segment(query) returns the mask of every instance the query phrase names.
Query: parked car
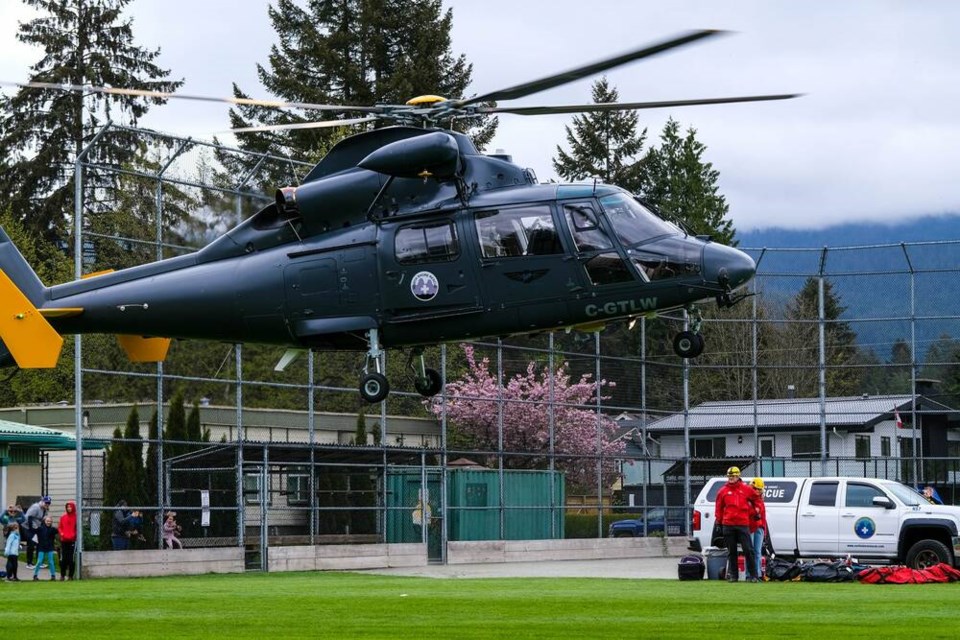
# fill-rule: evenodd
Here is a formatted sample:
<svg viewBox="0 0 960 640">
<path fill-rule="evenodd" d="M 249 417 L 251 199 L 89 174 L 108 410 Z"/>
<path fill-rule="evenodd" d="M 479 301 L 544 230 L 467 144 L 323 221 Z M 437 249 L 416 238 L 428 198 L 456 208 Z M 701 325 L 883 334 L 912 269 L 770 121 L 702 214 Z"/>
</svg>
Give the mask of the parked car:
<svg viewBox="0 0 960 640">
<path fill-rule="evenodd" d="M 615 521 L 608 528 L 608 537 L 640 537 L 658 534 L 663 535 L 680 535 L 684 532 L 685 510 L 680 508 L 667 510 L 663 508 L 655 508 L 647 511 L 645 517 Z"/>
</svg>

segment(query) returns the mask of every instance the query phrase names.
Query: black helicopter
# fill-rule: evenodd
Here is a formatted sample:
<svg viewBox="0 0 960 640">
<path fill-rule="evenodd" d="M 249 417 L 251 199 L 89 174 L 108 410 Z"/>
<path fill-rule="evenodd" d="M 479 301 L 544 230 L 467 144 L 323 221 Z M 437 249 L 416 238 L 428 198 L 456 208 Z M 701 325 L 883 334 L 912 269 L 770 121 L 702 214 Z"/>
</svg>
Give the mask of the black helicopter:
<svg viewBox="0 0 960 640">
<path fill-rule="evenodd" d="M 572 70 L 499 91 L 456 101 L 426 95 L 404 104 L 363 107 L 282 103 L 272 105 L 368 115 L 292 126 L 336 126 L 378 120 L 395 124 L 351 136 L 338 143 L 309 173 L 300 186 L 278 189 L 275 201 L 196 253 L 50 287 L 44 286 L 0 228 L 0 366 L 55 367 L 64 334 L 115 333 L 132 361 L 163 361 L 171 338 L 276 344 L 292 347 L 278 367 L 289 362 L 296 350 L 367 349 L 359 391 L 365 402 L 381 402 L 390 391 L 380 358 L 383 348 L 411 347 L 415 389 L 426 397 L 442 389 L 441 375 L 423 364 L 423 345 L 566 328 L 593 330 L 609 322 L 683 307 L 695 313 L 691 329 L 677 334 L 673 348 L 681 357 L 694 358 L 705 348 L 694 302 L 714 297 L 724 307 L 745 297 L 733 291 L 753 277 L 756 263 L 744 252 L 690 234 L 620 188 L 595 181 L 584 184 L 538 184 L 534 174 L 503 157 L 482 155 L 464 134 L 420 125 L 486 113 L 536 114 L 633 109 L 787 99 L 794 94 L 657 102 L 531 107 L 490 106 L 497 101 L 522 97 L 720 33 L 696 31 Z M 25 87 L 207 100 L 203 97 L 88 86 L 6 83 Z M 259 101 L 223 99 L 227 102 L 267 104 Z"/>
</svg>

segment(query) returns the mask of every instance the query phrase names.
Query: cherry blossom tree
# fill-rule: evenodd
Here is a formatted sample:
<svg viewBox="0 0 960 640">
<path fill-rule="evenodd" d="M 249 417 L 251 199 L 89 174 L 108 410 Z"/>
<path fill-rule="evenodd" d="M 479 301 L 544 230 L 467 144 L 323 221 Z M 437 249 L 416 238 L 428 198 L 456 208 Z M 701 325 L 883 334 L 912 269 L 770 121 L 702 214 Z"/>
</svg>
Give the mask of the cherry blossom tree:
<svg viewBox="0 0 960 640">
<path fill-rule="evenodd" d="M 569 483 L 578 488 L 591 488 L 597 485 L 597 459 L 602 454 L 600 470 L 603 486 L 609 486 L 616 477 L 616 459 L 623 451 L 624 443 L 614 437 L 616 425 L 610 418 L 596 411 L 596 397 L 604 387 L 613 387 L 615 383 L 604 380 L 592 381 L 590 374 L 584 374 L 576 383 L 572 382 L 566 362 L 551 372 L 549 368 L 530 361 L 524 373 L 514 374 L 500 391 L 495 372 L 491 375 L 489 357 L 478 360 L 472 345 L 463 345 L 468 368 L 462 379 L 446 384 L 448 422 L 478 451 L 498 451 L 498 400 L 502 398 L 503 452 L 523 454 L 504 457 L 504 466 L 512 468 L 541 469 L 546 467 L 550 446 L 551 378 L 552 383 L 554 426 L 554 451 L 558 456 L 555 468 L 565 472 Z M 440 402 L 436 400 L 429 407 L 438 416 L 444 409 Z"/>
</svg>

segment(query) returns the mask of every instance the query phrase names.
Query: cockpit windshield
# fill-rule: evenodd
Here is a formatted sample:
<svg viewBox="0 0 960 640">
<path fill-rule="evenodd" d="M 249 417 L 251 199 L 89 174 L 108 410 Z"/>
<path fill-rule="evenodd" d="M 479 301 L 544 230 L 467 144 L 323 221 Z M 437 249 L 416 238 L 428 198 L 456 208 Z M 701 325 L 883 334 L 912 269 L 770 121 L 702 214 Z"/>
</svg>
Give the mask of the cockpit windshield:
<svg viewBox="0 0 960 640">
<path fill-rule="evenodd" d="M 632 197 L 624 193 L 616 193 L 599 199 L 604 211 L 621 243 L 628 248 L 665 235 L 675 235 L 683 233 L 677 226 L 659 217 Z"/>
</svg>

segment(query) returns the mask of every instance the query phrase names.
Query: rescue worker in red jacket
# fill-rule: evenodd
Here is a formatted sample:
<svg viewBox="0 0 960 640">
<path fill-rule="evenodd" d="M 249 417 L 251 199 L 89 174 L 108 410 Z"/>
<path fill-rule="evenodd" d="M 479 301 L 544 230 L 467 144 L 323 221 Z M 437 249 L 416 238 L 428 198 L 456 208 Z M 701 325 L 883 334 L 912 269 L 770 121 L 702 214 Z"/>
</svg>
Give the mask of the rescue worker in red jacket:
<svg viewBox="0 0 960 640">
<path fill-rule="evenodd" d="M 750 525 L 751 540 L 754 551 L 755 559 L 755 575 L 759 579 L 762 575 L 762 560 L 765 537 L 769 535 L 769 530 L 766 517 L 764 498 L 764 481 L 758 477 L 754 477 L 750 484 L 756 493 L 756 512 L 753 516 Z"/>
<path fill-rule="evenodd" d="M 756 493 L 753 487 L 742 482 L 740 469 L 734 466 L 727 469 L 727 483 L 720 490 L 716 497 L 715 522 L 724 538 L 728 554 L 727 582 L 736 582 L 739 575 L 737 546 L 739 542 L 743 552 L 748 583 L 757 581 L 755 558 L 750 533 L 750 527 L 757 512 L 756 503 Z"/>
</svg>

